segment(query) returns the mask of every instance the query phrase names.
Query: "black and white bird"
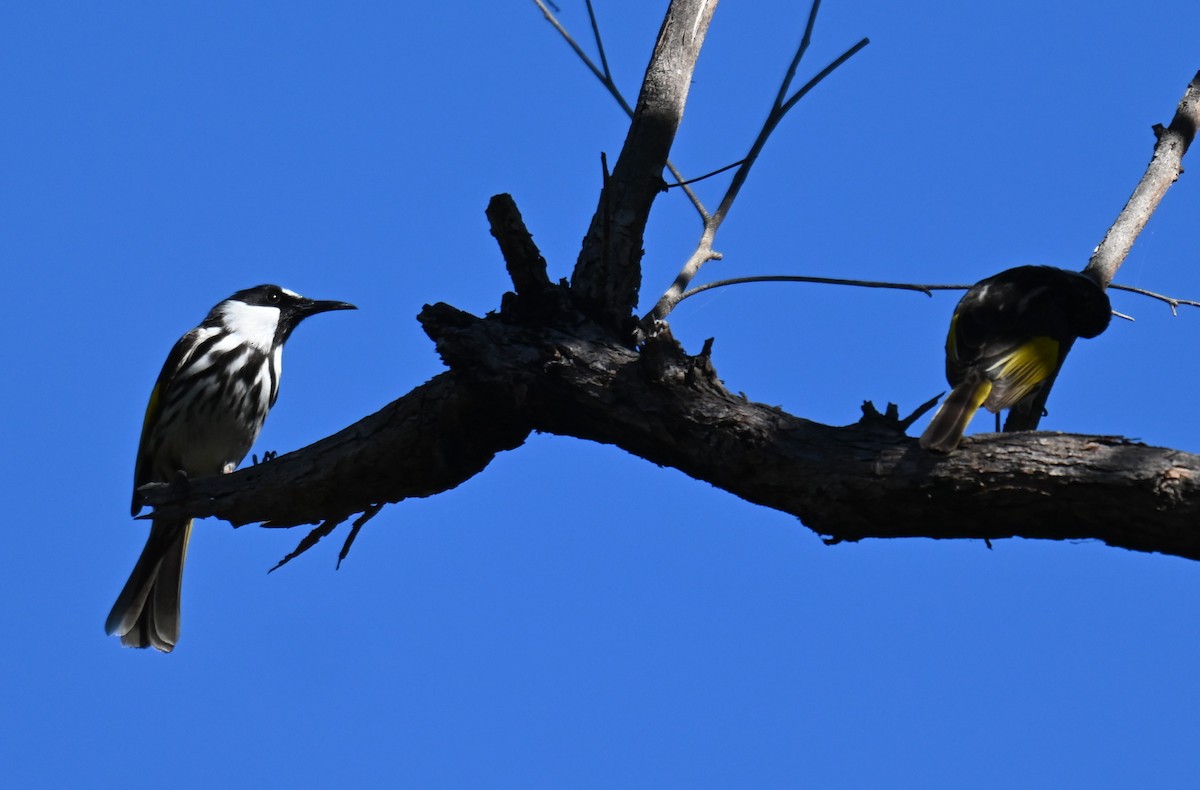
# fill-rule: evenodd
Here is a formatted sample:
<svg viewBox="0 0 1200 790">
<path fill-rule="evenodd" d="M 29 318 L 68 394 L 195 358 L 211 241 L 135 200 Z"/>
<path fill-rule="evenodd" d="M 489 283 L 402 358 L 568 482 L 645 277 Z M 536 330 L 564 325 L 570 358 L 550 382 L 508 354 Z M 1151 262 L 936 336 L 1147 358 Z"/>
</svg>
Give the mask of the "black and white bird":
<svg viewBox="0 0 1200 790">
<path fill-rule="evenodd" d="M 297 325 L 307 317 L 326 311 L 356 309 L 346 302 L 311 300 L 276 285 L 262 285 L 237 292 L 212 308 L 202 323 L 181 337 L 170 352 L 149 398 L 136 461 L 132 512 L 135 516 L 142 507 L 136 489 L 149 482 L 172 482 L 181 472 L 191 478 L 233 471 L 252 447 L 278 394 L 282 348 Z M 182 575 L 192 520 L 154 519 L 146 545 L 107 619 L 106 633 L 119 636 L 123 645 L 171 651 L 179 638 Z"/>
</svg>

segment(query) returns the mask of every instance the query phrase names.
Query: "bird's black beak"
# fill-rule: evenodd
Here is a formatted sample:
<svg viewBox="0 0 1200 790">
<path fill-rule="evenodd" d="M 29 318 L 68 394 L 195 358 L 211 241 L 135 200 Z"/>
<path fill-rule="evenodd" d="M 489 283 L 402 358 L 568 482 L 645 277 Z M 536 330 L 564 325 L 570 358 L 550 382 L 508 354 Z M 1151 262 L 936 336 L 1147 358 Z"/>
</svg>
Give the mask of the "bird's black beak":
<svg viewBox="0 0 1200 790">
<path fill-rule="evenodd" d="M 339 310 L 353 310 L 358 308 L 355 305 L 341 301 L 325 300 L 315 300 L 305 299 L 296 307 L 296 312 L 299 318 L 303 318 L 325 312 Z"/>
</svg>

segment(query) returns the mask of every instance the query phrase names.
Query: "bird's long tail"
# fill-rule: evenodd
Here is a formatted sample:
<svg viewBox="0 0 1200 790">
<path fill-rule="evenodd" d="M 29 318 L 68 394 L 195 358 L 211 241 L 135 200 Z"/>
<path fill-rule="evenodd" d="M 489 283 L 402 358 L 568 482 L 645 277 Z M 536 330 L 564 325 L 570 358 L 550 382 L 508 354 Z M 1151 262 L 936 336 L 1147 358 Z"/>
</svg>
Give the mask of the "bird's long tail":
<svg viewBox="0 0 1200 790">
<path fill-rule="evenodd" d="M 106 621 L 106 633 L 120 636 L 123 645 L 142 648 L 151 647 L 163 652 L 170 652 L 177 642 L 180 628 L 180 598 L 183 570 L 192 521 L 161 521 L 155 520 L 146 544 L 128 580 L 116 601 Z"/>
<path fill-rule="evenodd" d="M 963 381 L 956 385 L 941 406 L 920 438 L 919 443 L 922 448 L 948 453 L 956 449 L 970 421 L 987 398 L 992 388 L 992 382 L 979 372 L 971 371 Z"/>
</svg>

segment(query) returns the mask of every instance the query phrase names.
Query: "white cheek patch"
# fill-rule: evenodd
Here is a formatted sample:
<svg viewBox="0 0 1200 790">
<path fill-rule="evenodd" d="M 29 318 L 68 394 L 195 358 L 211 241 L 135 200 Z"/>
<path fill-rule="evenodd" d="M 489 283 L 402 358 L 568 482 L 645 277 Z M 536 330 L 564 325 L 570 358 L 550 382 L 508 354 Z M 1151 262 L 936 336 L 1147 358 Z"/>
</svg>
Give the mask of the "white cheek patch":
<svg viewBox="0 0 1200 790">
<path fill-rule="evenodd" d="M 221 320 L 226 330 L 239 336 L 268 355 L 272 349 L 281 311 L 277 307 L 251 305 L 235 300 L 228 300 L 221 305 Z"/>
</svg>

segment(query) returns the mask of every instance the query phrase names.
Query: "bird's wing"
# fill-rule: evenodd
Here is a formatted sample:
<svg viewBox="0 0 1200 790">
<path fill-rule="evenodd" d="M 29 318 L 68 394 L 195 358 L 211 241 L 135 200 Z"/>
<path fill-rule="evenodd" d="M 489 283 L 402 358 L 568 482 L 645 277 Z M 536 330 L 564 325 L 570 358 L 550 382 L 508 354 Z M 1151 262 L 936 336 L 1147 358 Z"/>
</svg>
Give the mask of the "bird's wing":
<svg viewBox="0 0 1200 790">
<path fill-rule="evenodd" d="M 1057 368 L 1061 361 L 1059 340 L 1046 336 L 1037 336 L 1021 342 L 997 343 L 989 344 L 980 364 L 986 376 L 995 384 L 984 405 L 992 412 L 1010 408 L 1044 382 Z"/>
<path fill-rule="evenodd" d="M 142 506 L 137 495 L 137 488 L 151 481 L 150 434 L 160 415 L 165 392 L 169 389 L 177 374 L 188 362 L 203 339 L 214 330 L 208 328 L 198 327 L 189 331 L 178 340 L 167 357 L 151 393 L 144 418 L 135 467 L 135 481 L 131 512 L 134 516 L 140 511 Z"/>
</svg>

